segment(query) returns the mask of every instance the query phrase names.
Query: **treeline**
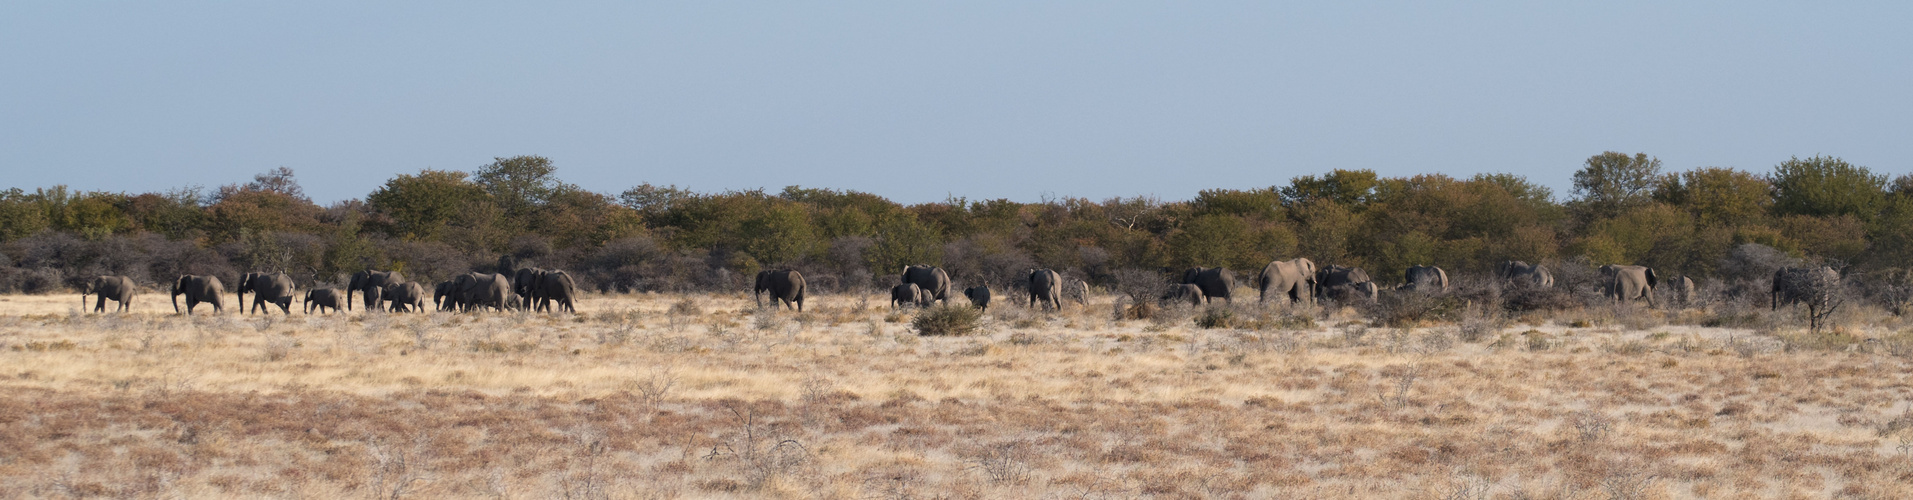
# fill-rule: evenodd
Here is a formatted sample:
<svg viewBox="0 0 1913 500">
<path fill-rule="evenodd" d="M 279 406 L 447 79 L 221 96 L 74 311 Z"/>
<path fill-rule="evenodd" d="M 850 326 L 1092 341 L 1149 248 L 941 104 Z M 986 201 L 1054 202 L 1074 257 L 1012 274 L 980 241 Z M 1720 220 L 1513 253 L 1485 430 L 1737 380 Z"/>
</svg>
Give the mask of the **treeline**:
<svg viewBox="0 0 1913 500">
<path fill-rule="evenodd" d="M 1120 270 L 1225 266 L 1250 275 L 1271 260 L 1304 256 L 1318 263 L 1363 266 L 1386 285 L 1409 265 L 1432 264 L 1460 273 L 1486 273 L 1502 260 L 1543 262 L 1567 259 L 1652 266 L 1665 275 L 1717 276 L 1732 247 L 1755 242 L 1796 256 L 1860 271 L 1906 269 L 1913 260 L 1913 176 L 1889 177 L 1832 157 L 1792 158 L 1763 173 L 1713 167 L 1665 173 L 1655 157 L 1608 152 L 1587 159 L 1564 198 L 1516 174 L 1483 174 L 1461 179 L 1435 173 L 1393 179 L 1365 170 L 1337 170 L 1265 188 L 1204 190 L 1185 202 L 1140 198 L 1046 200 L 1038 203 L 957 199 L 906 206 L 869 193 L 796 187 L 705 194 L 644 184 L 611 196 L 562 182 L 549 159 L 531 156 L 501 158 L 472 172 L 429 170 L 394 177 L 364 198 L 318 206 L 302 192 L 291 170 L 280 167 L 243 184 L 148 193 L 74 192 L 62 186 L 0 191 L 0 291 L 44 292 L 67 288 L 92 275 L 123 274 L 145 283 L 163 283 L 179 273 L 214 274 L 230 280 L 247 270 L 283 270 L 306 282 L 336 282 L 350 272 L 368 268 L 400 270 L 420 281 L 488 267 L 505 253 L 535 265 L 573 270 L 584 288 L 609 291 L 741 289 L 759 268 L 790 267 L 803 270 L 821 292 L 870 287 L 916 262 L 942 265 L 960 282 L 1014 283 L 1028 268 L 1047 267 L 1104 285 Z"/>
</svg>

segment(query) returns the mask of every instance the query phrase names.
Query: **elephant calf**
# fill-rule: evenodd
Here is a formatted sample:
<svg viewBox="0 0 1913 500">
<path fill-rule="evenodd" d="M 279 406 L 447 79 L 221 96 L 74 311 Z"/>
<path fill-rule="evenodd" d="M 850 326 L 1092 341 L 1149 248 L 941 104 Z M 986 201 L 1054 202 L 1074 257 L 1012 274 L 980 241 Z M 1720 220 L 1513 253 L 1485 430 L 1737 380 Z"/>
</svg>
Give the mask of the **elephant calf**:
<svg viewBox="0 0 1913 500">
<path fill-rule="evenodd" d="M 323 314 L 326 308 L 330 308 L 334 314 L 339 312 L 344 297 L 341 291 L 335 288 L 309 289 L 304 297 L 303 313 L 312 314 L 315 310 Z"/>
<path fill-rule="evenodd" d="M 94 312 L 105 312 L 105 300 L 112 299 L 118 303 L 117 312 L 130 312 L 130 303 L 138 288 L 131 279 L 125 276 L 100 276 L 82 285 L 82 307 L 85 308 L 87 295 L 97 295 L 97 302 L 94 308 Z"/>
<path fill-rule="evenodd" d="M 382 300 L 391 303 L 390 310 L 394 312 L 408 312 L 412 311 L 425 312 L 423 287 L 417 283 L 408 282 L 397 284 L 389 284 L 378 291 L 376 295 Z M 366 296 L 371 297 L 376 296 L 369 289 Z"/>
<path fill-rule="evenodd" d="M 892 295 L 890 303 L 893 308 L 905 306 L 913 306 L 922 305 L 924 293 L 922 289 L 915 284 L 907 283 L 894 286 L 890 294 Z"/>
<path fill-rule="evenodd" d="M 986 311 L 991 299 L 991 291 L 987 285 L 974 286 L 964 290 L 964 295 L 971 301 L 973 306 L 981 310 Z"/>
<path fill-rule="evenodd" d="M 172 298 L 176 313 L 180 312 L 178 301 L 179 296 L 183 294 L 186 298 L 185 314 L 191 315 L 197 305 L 203 302 L 211 304 L 216 313 L 223 312 L 223 294 L 225 290 L 220 280 L 215 276 L 181 275 L 175 283 L 172 290 Z"/>
<path fill-rule="evenodd" d="M 1035 269 L 1030 271 L 1028 282 L 1029 306 L 1036 307 L 1040 304 L 1041 308 L 1061 310 L 1062 290 L 1062 279 L 1059 273 L 1049 269 Z"/>
<path fill-rule="evenodd" d="M 1186 304 L 1190 306 L 1200 306 L 1203 302 L 1203 294 L 1201 288 L 1194 284 L 1173 284 L 1160 299 L 1164 305 L 1179 304 Z"/>
</svg>

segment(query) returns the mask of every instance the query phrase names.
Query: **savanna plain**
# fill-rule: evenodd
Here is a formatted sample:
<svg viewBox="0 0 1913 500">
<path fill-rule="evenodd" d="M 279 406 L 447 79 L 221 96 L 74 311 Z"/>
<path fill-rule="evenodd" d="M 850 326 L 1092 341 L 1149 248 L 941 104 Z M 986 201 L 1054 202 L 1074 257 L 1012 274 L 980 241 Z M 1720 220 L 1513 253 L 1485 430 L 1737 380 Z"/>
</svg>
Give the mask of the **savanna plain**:
<svg viewBox="0 0 1913 500">
<path fill-rule="evenodd" d="M 939 309 L 891 310 L 878 295 L 817 295 L 803 313 L 756 307 L 748 294 L 587 294 L 575 314 L 475 313 L 236 314 L 176 316 L 163 295 L 146 294 L 128 315 L 84 313 L 75 295 L 0 295 L 0 498 L 1471 498 L 1913 498 L 1913 416 L 1908 379 L 1913 343 L 1899 317 L 1858 305 L 1846 308 L 1823 331 L 1809 332 L 1800 312 L 1741 306 L 1591 306 L 1544 313 L 1491 313 L 1467 304 L 1446 319 L 1380 322 L 1356 308 L 1237 304 L 1155 310 L 1145 319 L 1103 294 L 1050 313 L 998 300 L 968 336 L 919 336 L 912 319 Z"/>
</svg>

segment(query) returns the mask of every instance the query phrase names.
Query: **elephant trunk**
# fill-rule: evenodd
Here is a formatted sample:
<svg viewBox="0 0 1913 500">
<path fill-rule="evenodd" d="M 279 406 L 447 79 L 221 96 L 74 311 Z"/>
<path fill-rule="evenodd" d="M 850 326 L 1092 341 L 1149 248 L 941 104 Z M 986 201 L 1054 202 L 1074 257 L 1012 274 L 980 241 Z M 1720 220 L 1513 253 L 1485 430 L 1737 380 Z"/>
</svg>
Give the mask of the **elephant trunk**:
<svg viewBox="0 0 1913 500">
<path fill-rule="evenodd" d="M 176 314 L 180 312 L 178 301 L 179 292 L 176 288 L 171 295 L 172 304 L 175 308 Z"/>
</svg>

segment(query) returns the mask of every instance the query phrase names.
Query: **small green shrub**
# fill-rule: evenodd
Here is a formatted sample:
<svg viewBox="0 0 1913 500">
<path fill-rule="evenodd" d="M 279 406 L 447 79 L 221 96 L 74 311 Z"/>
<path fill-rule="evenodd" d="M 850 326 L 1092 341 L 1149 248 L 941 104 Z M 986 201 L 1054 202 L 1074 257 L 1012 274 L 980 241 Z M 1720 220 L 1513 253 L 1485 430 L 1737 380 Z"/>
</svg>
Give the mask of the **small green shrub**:
<svg viewBox="0 0 1913 500">
<path fill-rule="evenodd" d="M 910 323 L 919 336 L 964 336 L 974 333 L 980 326 L 982 313 L 976 309 L 968 306 L 952 305 L 939 305 L 922 310 Z"/>
<path fill-rule="evenodd" d="M 1235 325 L 1236 321 L 1235 311 L 1227 307 L 1211 307 L 1206 309 L 1195 318 L 1195 323 L 1198 327 L 1206 329 L 1229 328 Z"/>
</svg>

